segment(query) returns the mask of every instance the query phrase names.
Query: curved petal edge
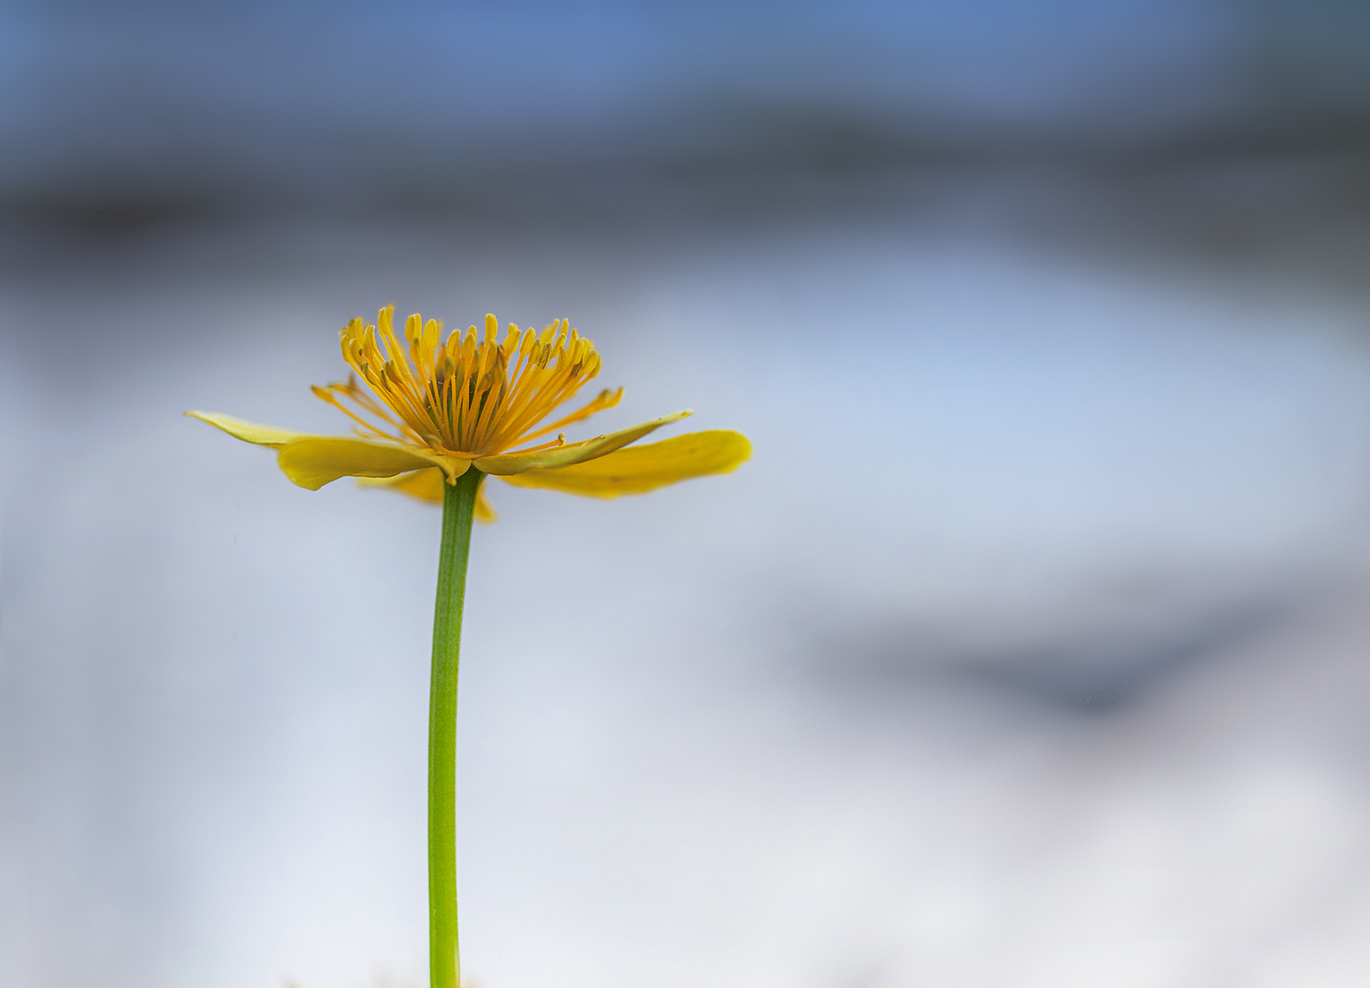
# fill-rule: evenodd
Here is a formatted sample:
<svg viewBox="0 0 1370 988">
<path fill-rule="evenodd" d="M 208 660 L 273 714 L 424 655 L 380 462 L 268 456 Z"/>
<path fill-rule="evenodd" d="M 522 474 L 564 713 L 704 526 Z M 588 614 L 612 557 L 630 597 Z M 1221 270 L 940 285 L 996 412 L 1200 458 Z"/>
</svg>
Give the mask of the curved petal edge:
<svg viewBox="0 0 1370 988">
<path fill-rule="evenodd" d="M 192 417 L 212 425 L 243 441 L 278 449 L 285 444 L 306 438 L 306 434 L 251 422 L 220 413 L 205 412 L 196 410 L 190 410 L 183 413 L 188 417 Z"/>
<path fill-rule="evenodd" d="M 442 469 L 432 467 L 385 478 L 358 478 L 359 487 L 382 488 L 397 491 L 424 502 L 443 505 L 446 485 Z M 478 491 L 474 514 L 475 520 L 483 524 L 491 524 L 498 520 L 498 515 L 490 505 L 486 495 L 484 481 Z"/>
<path fill-rule="evenodd" d="M 460 476 L 469 467 L 466 462 L 426 454 L 414 449 L 360 439 L 333 437 L 307 437 L 280 446 L 277 463 L 290 479 L 299 486 L 314 490 L 343 476 L 383 478 L 430 467 L 438 467 L 450 479 Z"/>
<path fill-rule="evenodd" d="M 500 478 L 513 486 L 550 489 L 583 496 L 606 498 L 643 493 L 693 477 L 731 472 L 750 457 L 751 445 L 745 436 L 733 431 L 715 430 L 691 433 L 647 445 L 619 449 L 589 461 L 554 469 L 533 469 Z"/>
<path fill-rule="evenodd" d="M 558 469 L 604 456 L 627 445 L 665 425 L 689 416 L 693 411 L 685 410 L 616 432 L 585 441 L 567 444 L 547 449 L 488 456 L 474 460 L 474 465 L 483 472 L 503 477 L 522 473 L 535 469 Z"/>
</svg>

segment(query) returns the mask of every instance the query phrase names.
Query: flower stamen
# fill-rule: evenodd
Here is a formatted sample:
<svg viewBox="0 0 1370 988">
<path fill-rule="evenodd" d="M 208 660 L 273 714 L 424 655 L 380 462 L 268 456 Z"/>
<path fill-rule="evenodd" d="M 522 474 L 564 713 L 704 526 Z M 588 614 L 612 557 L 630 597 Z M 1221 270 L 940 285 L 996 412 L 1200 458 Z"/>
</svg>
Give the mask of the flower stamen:
<svg viewBox="0 0 1370 988">
<path fill-rule="evenodd" d="M 464 334 L 455 331 L 442 341 L 442 322 L 412 315 L 405 321 L 403 347 L 393 329 L 393 307 L 385 308 L 373 326 L 355 318 L 339 334 L 343 356 L 356 374 L 348 383 L 313 389 L 316 395 L 341 410 L 375 437 L 419 445 L 444 453 L 464 456 L 497 454 L 529 440 L 535 439 L 617 404 L 622 392 L 605 390 L 583 408 L 538 430 L 530 431 L 599 372 L 600 359 L 592 344 L 562 319 L 538 333 L 510 324 L 502 342 L 498 337 L 498 321 L 487 315 L 483 335 L 472 325 Z M 340 396 L 397 430 L 399 437 L 377 428 L 341 404 Z M 356 379 L 366 382 L 375 398 L 361 391 Z M 531 448 L 540 450 L 565 442 L 560 440 Z"/>
</svg>

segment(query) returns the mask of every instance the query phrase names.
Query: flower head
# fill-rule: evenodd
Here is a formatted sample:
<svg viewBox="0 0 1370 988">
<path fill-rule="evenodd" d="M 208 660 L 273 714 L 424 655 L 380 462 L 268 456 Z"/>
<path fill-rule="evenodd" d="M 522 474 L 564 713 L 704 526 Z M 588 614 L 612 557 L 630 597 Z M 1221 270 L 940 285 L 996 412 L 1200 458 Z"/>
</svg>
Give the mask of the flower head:
<svg viewBox="0 0 1370 988">
<path fill-rule="evenodd" d="M 374 326 L 356 317 L 341 331 L 342 354 L 355 374 L 347 381 L 313 388 L 314 394 L 353 419 L 356 438 L 311 436 L 259 425 L 217 413 L 187 412 L 245 441 L 278 449 L 278 464 L 294 483 L 313 490 L 342 476 L 356 476 L 428 500 L 442 501 L 442 487 L 473 468 L 520 486 L 544 487 L 601 498 L 642 492 L 695 476 L 732 470 L 751 454 L 746 438 L 729 430 L 693 433 L 629 450 L 624 448 L 657 428 L 691 414 L 688 410 L 582 442 L 568 443 L 562 434 L 550 441 L 536 441 L 620 402 L 623 390 L 603 390 L 581 408 L 544 425 L 544 420 L 599 373 L 600 358 L 593 344 L 562 319 L 539 333 L 510 324 L 502 341 L 495 316 L 486 316 L 483 335 L 473 326 L 442 339 L 442 322 L 412 315 L 405 321 L 403 345 L 393 329 L 393 306 L 381 310 Z"/>
<path fill-rule="evenodd" d="M 357 385 L 356 380 L 314 389 L 315 394 L 353 415 L 338 399 L 345 399 L 391 426 L 397 434 L 388 433 L 358 418 L 363 430 L 377 438 L 426 446 L 438 452 L 472 455 L 498 453 L 617 404 L 622 392 L 602 391 L 591 403 L 571 415 L 534 431 L 534 426 L 598 374 L 601 362 L 592 342 L 560 320 L 540 333 L 510 325 L 503 341 L 498 340 L 498 323 L 493 315 L 487 316 L 482 339 L 473 325 L 464 335 L 454 332 L 442 343 L 442 322 L 411 314 L 404 327 L 405 348 L 398 341 L 392 328 L 392 308 L 381 309 L 376 326 L 355 318 L 341 331 L 342 356 L 380 401 L 380 405 Z"/>
</svg>

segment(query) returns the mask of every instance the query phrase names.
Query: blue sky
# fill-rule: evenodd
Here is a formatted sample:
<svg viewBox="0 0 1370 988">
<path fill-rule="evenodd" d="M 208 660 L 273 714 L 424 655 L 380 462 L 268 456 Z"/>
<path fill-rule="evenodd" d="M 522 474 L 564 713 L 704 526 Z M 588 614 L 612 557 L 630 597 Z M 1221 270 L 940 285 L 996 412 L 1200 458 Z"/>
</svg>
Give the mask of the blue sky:
<svg viewBox="0 0 1370 988">
<path fill-rule="evenodd" d="M 905 131 L 912 125 L 1017 132 L 1137 134 L 1193 125 L 1230 111 L 1239 100 L 1233 67 L 1246 21 L 1235 15 L 1255 3 L 1279 10 L 1284 0 L 990 0 L 841 3 L 825 0 L 736 3 L 550 2 L 472 3 L 401 2 L 192 4 L 168 0 L 115 4 L 70 0 L 65 3 L 13 3 L 0 12 L 0 126 L 12 151 L 0 169 L 0 186 L 49 181 L 55 175 L 135 175 L 161 167 L 313 173 L 334 163 L 408 154 L 524 159 L 557 146 L 610 152 L 640 132 L 679 134 L 686 144 L 739 110 L 746 121 L 774 111 L 839 115 Z"/>
</svg>

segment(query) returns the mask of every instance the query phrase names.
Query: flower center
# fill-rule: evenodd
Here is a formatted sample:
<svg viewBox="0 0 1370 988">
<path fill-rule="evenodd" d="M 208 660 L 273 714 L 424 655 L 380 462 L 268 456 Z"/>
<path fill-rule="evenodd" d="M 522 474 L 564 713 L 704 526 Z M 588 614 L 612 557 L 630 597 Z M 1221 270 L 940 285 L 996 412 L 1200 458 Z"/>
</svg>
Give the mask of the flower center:
<svg viewBox="0 0 1370 988">
<path fill-rule="evenodd" d="M 442 342 L 442 322 L 412 314 L 404 324 L 407 357 L 393 330 L 393 306 L 381 310 L 374 326 L 355 317 L 341 332 L 342 354 L 357 376 L 366 383 L 379 402 L 358 387 L 356 380 L 313 389 L 318 396 L 336 405 L 376 437 L 426 446 L 441 452 L 486 455 L 497 453 L 617 402 L 618 395 L 605 390 L 587 408 L 544 429 L 532 431 L 555 407 L 573 396 L 585 382 L 598 375 L 601 360 L 592 343 L 562 319 L 538 333 L 511 324 L 503 340 L 498 340 L 498 321 L 487 315 L 483 340 L 473 325 L 464 334 L 454 331 Z M 343 396 L 400 432 L 394 436 L 363 420 L 338 401 Z"/>
</svg>

